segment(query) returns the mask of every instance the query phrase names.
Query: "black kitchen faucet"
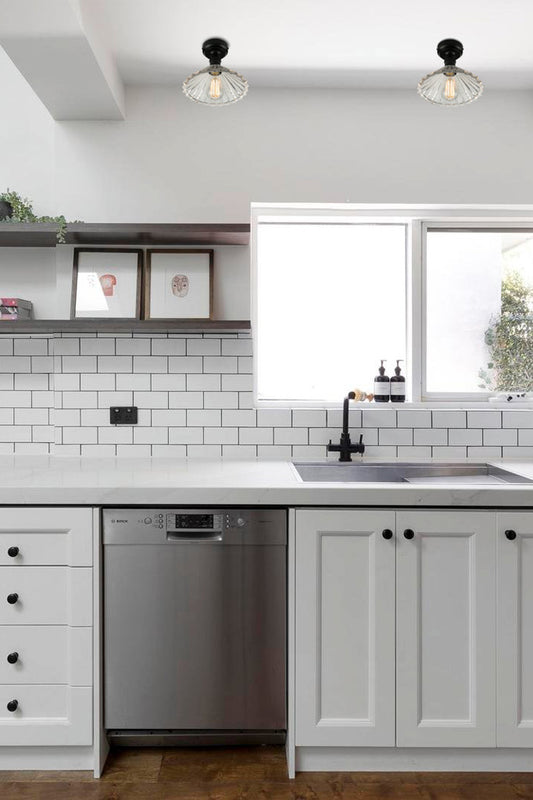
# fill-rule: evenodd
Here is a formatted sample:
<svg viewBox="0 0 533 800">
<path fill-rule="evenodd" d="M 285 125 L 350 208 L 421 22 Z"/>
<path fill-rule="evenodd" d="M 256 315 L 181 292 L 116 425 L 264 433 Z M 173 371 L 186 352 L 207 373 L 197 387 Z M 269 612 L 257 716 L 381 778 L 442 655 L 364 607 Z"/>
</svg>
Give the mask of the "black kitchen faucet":
<svg viewBox="0 0 533 800">
<path fill-rule="evenodd" d="M 352 461 L 351 454 L 356 453 L 364 454 L 365 446 L 363 443 L 363 434 L 361 434 L 358 443 L 352 444 L 349 432 L 349 401 L 355 398 L 355 392 L 349 392 L 343 402 L 343 427 L 340 439 L 340 443 L 333 445 L 330 439 L 327 449 L 328 452 L 340 452 L 339 461 L 344 462 L 348 462 Z"/>
</svg>

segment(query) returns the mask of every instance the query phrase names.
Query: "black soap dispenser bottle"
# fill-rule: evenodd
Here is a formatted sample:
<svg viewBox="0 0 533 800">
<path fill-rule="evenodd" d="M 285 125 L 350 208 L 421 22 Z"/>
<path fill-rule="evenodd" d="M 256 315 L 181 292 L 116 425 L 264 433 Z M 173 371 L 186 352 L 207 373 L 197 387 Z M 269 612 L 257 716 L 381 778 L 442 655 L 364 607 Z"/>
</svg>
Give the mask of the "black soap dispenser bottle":
<svg viewBox="0 0 533 800">
<path fill-rule="evenodd" d="M 401 359 L 397 359 L 395 370 L 395 375 L 390 378 L 390 396 L 391 402 L 405 402 L 405 377 L 401 374 L 400 361 L 404 361 Z"/>
<path fill-rule="evenodd" d="M 385 360 L 381 360 L 381 365 L 379 368 L 379 375 L 376 376 L 374 380 L 374 401 L 380 403 L 385 402 L 389 402 L 390 396 L 390 379 L 385 373 L 385 368 L 383 365 Z"/>
</svg>

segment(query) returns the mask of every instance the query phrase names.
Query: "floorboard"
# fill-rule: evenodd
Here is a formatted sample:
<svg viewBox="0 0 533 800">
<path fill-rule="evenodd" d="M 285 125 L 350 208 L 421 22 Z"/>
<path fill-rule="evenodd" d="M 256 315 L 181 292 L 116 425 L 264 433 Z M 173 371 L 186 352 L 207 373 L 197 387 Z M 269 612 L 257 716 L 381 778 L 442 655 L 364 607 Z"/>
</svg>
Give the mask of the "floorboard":
<svg viewBox="0 0 533 800">
<path fill-rule="evenodd" d="M 299 773 L 294 781 L 287 780 L 284 749 L 280 747 L 267 746 L 242 748 L 116 749 L 110 755 L 104 774 L 100 780 L 94 780 L 90 772 L 0 772 L 0 800 L 398 800 L 533 800 L 533 773 L 423 773 L 419 772 L 383 773 Z"/>
</svg>

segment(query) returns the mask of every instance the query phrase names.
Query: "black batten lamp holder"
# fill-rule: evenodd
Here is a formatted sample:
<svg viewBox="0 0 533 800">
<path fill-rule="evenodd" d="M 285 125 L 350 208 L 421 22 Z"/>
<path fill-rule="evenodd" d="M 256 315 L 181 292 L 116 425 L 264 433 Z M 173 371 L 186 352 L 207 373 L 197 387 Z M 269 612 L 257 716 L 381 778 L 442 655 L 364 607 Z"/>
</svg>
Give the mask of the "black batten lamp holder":
<svg viewBox="0 0 533 800">
<path fill-rule="evenodd" d="M 437 44 L 437 53 L 440 58 L 443 59 L 445 66 L 455 66 L 457 59 L 461 57 L 463 53 L 463 46 L 460 41 L 453 39 L 444 39 Z"/>
<path fill-rule="evenodd" d="M 206 40 L 205 40 L 202 46 L 202 51 L 205 57 L 208 58 L 211 66 L 220 66 L 222 59 L 229 53 L 229 44 L 225 39 L 219 38 L 211 38 Z"/>
</svg>

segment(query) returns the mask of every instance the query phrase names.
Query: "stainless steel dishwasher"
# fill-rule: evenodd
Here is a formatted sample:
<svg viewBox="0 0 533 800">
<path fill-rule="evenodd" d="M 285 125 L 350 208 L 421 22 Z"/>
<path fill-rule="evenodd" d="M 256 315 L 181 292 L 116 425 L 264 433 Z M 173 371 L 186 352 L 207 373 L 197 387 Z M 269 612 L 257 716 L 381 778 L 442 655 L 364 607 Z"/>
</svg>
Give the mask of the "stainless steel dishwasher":
<svg viewBox="0 0 533 800">
<path fill-rule="evenodd" d="M 286 725 L 286 554 L 287 532 L 286 511 L 278 509 L 223 509 L 142 508 L 103 510 L 104 572 L 104 632 L 105 725 L 111 740 L 125 744 L 167 744 L 283 741 Z"/>
</svg>

